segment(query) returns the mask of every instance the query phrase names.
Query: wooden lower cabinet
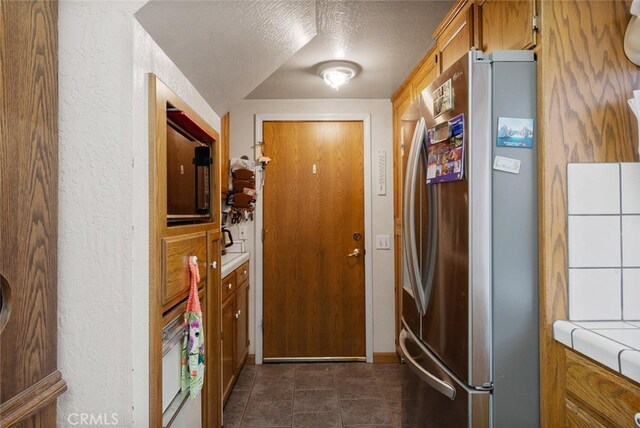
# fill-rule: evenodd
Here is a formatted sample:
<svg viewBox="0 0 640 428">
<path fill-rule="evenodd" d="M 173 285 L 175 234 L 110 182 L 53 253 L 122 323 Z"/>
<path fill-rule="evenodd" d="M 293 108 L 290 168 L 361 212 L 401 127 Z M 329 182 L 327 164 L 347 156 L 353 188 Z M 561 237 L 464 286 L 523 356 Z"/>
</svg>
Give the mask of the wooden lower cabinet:
<svg viewBox="0 0 640 428">
<path fill-rule="evenodd" d="M 223 394 L 225 403 L 235 382 L 235 367 L 234 356 L 235 350 L 234 341 L 235 319 L 234 321 L 235 309 L 235 300 L 231 297 L 226 300 L 222 307 L 222 366 Z"/>
<path fill-rule="evenodd" d="M 224 403 L 226 403 L 239 373 L 246 360 L 249 348 L 248 329 L 248 309 L 249 283 L 248 279 L 236 286 L 234 285 L 230 294 L 224 284 L 235 284 L 234 278 L 243 279 L 242 273 L 248 271 L 248 262 L 240 267 L 222 280 L 222 287 L 221 294 L 227 297 L 223 299 L 222 308 L 222 374 L 223 396 Z"/>
<path fill-rule="evenodd" d="M 640 413 L 640 385 L 572 351 L 566 349 L 566 372 L 565 427 L 606 427 L 610 428 L 619 427 L 632 427 L 637 425 L 634 419 L 636 414 Z"/>
<path fill-rule="evenodd" d="M 235 338 L 235 370 L 238 375 L 247 357 L 249 348 L 248 331 L 248 307 L 249 283 L 245 282 L 238 290 L 236 293 L 236 314 L 234 315 L 236 323 L 235 330 L 236 335 Z"/>
</svg>

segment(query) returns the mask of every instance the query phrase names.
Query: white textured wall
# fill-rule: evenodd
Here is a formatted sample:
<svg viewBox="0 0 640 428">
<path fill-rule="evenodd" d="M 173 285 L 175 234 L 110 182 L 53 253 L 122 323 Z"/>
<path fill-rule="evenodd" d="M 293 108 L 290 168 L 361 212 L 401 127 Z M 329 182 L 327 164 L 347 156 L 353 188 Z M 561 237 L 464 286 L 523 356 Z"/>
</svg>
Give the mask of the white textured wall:
<svg viewBox="0 0 640 428">
<path fill-rule="evenodd" d="M 387 154 L 387 194 L 384 196 L 372 195 L 372 227 L 373 235 L 367 239 L 373 239 L 378 234 L 389 234 L 393 246 L 393 186 L 392 175 L 393 169 L 392 146 L 392 106 L 390 100 L 362 100 L 352 99 L 338 100 L 321 99 L 317 100 L 246 100 L 230 110 L 230 154 L 232 158 L 247 155 L 250 159 L 254 158 L 252 146 L 255 139 L 255 114 L 371 114 L 371 153 L 374 157 L 378 150 L 385 150 Z M 373 332 L 374 341 L 373 346 L 374 352 L 395 352 L 394 313 L 394 305 L 393 248 L 390 250 L 373 250 L 373 315 L 374 319 Z M 249 235 L 246 242 L 248 251 L 251 251 L 251 264 L 255 267 L 255 236 L 254 223 L 248 223 Z M 255 321 L 255 286 L 250 293 L 250 311 Z M 255 341 L 254 320 L 250 324 L 251 353 L 255 352 L 254 345 Z M 255 285 L 255 272 L 251 269 L 251 283 Z M 233 226 L 234 237 L 238 236 L 237 227 Z M 371 167 L 372 174 L 376 174 L 377 168 Z"/>
<path fill-rule="evenodd" d="M 218 130 L 219 118 L 175 66 L 135 21 L 134 14 L 145 2 L 61 1 L 59 5 L 59 124 L 60 128 L 59 151 L 59 294 L 58 365 L 70 388 L 58 401 L 58 424 L 68 426 L 68 416 L 73 413 L 117 414 L 118 426 L 148 426 L 148 146 L 147 73 L 153 72 Z"/>
</svg>

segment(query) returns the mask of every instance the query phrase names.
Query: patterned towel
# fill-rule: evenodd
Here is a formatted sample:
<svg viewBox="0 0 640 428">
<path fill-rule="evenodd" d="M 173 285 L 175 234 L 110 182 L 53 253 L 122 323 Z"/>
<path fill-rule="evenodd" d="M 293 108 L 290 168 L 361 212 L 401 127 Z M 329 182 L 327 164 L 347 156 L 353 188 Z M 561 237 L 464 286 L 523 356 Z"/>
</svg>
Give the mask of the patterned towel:
<svg viewBox="0 0 640 428">
<path fill-rule="evenodd" d="M 185 328 L 187 332 L 183 341 L 182 354 L 182 366 L 181 387 L 183 392 L 189 389 L 191 398 L 195 398 L 202 389 L 204 381 L 204 337 L 202 313 L 198 296 L 198 284 L 200 281 L 199 271 L 196 257 L 189 257 L 189 264 L 191 283 L 190 293 L 185 314 Z"/>
</svg>

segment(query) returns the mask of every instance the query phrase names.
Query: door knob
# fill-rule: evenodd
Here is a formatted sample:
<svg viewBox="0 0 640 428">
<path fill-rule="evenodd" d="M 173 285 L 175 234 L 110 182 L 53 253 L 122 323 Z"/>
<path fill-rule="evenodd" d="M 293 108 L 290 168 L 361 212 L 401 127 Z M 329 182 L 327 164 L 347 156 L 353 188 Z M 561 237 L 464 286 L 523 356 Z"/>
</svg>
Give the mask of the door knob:
<svg viewBox="0 0 640 428">
<path fill-rule="evenodd" d="M 359 249 L 354 249 L 354 251 L 347 256 L 350 257 L 356 257 L 356 258 L 360 257 L 361 254 Z"/>
</svg>

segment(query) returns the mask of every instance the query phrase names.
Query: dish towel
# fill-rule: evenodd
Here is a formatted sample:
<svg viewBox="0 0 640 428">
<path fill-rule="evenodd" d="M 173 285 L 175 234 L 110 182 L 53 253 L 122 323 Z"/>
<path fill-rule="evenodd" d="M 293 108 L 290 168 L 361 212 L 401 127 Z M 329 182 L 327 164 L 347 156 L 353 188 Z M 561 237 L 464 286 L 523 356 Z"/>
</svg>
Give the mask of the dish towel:
<svg viewBox="0 0 640 428">
<path fill-rule="evenodd" d="M 182 355 L 182 366 L 181 387 L 183 392 L 189 389 L 191 398 L 195 398 L 202 389 L 204 381 L 204 372 L 205 368 L 204 361 L 204 340 L 202 312 L 198 295 L 198 284 L 200 281 L 200 276 L 197 261 L 197 257 L 189 257 L 190 280 L 190 292 L 185 315 L 185 327 L 186 333 L 183 340 Z"/>
</svg>

